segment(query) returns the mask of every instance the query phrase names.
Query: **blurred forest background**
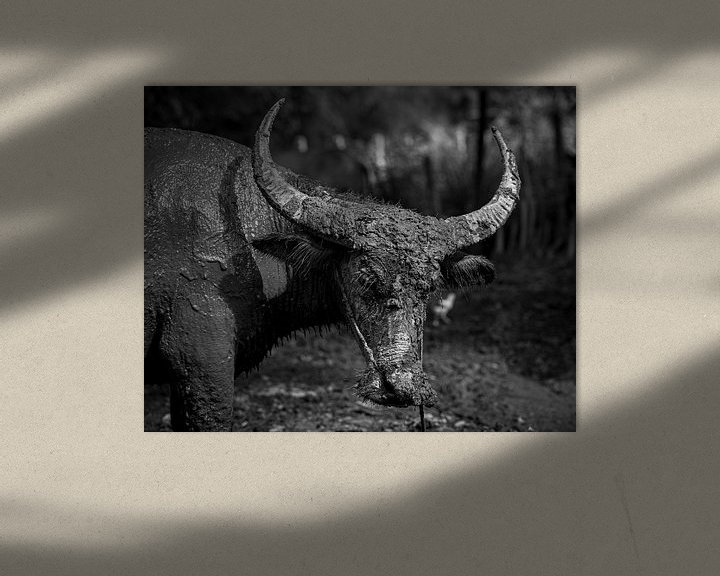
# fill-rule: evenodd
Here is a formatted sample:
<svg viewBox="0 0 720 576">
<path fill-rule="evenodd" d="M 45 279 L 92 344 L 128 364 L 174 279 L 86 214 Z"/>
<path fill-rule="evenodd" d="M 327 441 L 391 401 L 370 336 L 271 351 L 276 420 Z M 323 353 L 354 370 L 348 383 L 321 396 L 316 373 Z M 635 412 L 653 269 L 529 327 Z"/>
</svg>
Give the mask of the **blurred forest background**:
<svg viewBox="0 0 720 576">
<path fill-rule="evenodd" d="M 179 128 L 219 135 L 251 147 L 260 119 L 279 98 L 287 98 L 272 131 L 272 152 L 277 163 L 331 185 L 433 215 L 450 216 L 475 210 L 492 198 L 504 169 L 489 127 L 495 124 L 517 156 L 522 184 L 518 206 L 504 227 L 494 236 L 469 251 L 493 257 L 498 279 L 484 291 L 467 291 L 457 299 L 448 324 L 433 325 L 431 313 L 425 328 L 425 369 L 441 401 L 426 413 L 430 431 L 567 431 L 575 429 L 575 229 L 576 104 L 574 87 L 209 87 L 159 86 L 145 88 L 145 126 Z M 363 366 L 355 341 L 341 329 L 324 335 L 302 334 L 273 351 L 256 372 L 238 378 L 236 385 L 234 430 L 263 431 L 339 430 L 344 431 L 418 430 L 418 414 L 410 409 L 372 410 L 357 404 L 350 388 Z M 169 430 L 167 388 L 162 384 L 145 383 L 145 430 Z"/>
<path fill-rule="evenodd" d="M 145 88 L 145 126 L 172 127 L 215 134 L 250 146 L 262 116 L 280 97 L 287 100 L 273 128 L 273 150 L 276 162 L 330 185 L 347 188 L 429 214 L 448 217 L 478 208 L 493 195 L 502 172 L 500 157 L 489 129 L 492 124 L 500 128 L 509 146 L 517 152 L 522 182 L 522 201 L 509 221 L 486 247 L 493 255 L 517 251 L 547 256 L 575 257 L 575 87 L 193 87 L 167 86 Z"/>
</svg>

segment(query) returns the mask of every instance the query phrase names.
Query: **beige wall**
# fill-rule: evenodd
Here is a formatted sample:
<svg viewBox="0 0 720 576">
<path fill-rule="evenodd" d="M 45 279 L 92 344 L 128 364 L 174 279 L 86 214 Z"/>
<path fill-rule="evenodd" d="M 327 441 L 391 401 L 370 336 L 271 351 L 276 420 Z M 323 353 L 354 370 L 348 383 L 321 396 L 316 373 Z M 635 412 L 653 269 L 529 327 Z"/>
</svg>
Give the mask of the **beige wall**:
<svg viewBox="0 0 720 576">
<path fill-rule="evenodd" d="M 716 574 L 719 567 L 717 417 L 720 364 L 720 138 L 720 46 L 716 3 L 537 3 L 420 2 L 192 3 L 181 9 L 170 3 L 25 2 L 4 7 L 0 38 L 0 427 L 0 571 L 4 574 L 534 574 L 539 575 Z M 411 83 L 578 84 L 578 432 L 570 434 L 337 435 L 287 434 L 172 435 L 142 433 L 142 85 L 148 83 Z"/>
</svg>

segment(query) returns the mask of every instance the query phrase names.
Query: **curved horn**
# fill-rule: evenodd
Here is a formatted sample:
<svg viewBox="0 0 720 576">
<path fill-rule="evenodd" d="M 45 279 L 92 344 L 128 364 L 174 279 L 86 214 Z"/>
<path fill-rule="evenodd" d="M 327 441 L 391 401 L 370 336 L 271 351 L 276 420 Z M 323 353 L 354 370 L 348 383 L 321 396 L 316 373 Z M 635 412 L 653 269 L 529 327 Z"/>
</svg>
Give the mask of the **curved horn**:
<svg viewBox="0 0 720 576">
<path fill-rule="evenodd" d="M 352 231 L 354 227 L 352 214 L 338 205 L 330 202 L 320 196 L 328 196 L 320 186 L 315 191 L 319 196 L 306 194 L 285 180 L 271 157 L 269 143 L 271 127 L 279 109 L 284 102 L 282 98 L 268 111 L 256 133 L 254 147 L 252 153 L 252 161 L 255 182 L 271 206 L 285 218 L 319 236 L 347 245 L 352 246 Z"/>
<path fill-rule="evenodd" d="M 502 155 L 505 169 L 499 187 L 490 201 L 479 209 L 465 215 L 448 218 L 444 220 L 451 225 L 456 234 L 457 248 L 460 249 L 479 242 L 495 233 L 507 220 L 514 208 L 519 197 L 521 182 L 519 177 L 515 155 L 507 146 L 499 130 L 493 126 L 492 132 Z"/>
</svg>

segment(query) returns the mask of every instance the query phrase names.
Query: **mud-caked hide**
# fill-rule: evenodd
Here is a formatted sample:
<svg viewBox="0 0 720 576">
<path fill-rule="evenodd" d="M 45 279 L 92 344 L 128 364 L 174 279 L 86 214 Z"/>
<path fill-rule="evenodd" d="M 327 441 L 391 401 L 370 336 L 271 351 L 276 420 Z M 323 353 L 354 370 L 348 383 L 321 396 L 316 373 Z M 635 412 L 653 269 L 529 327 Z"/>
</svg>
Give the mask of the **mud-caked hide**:
<svg viewBox="0 0 720 576">
<path fill-rule="evenodd" d="M 517 199 L 520 184 L 515 161 L 498 132 L 494 132 L 506 166 L 503 179 L 493 199 L 485 207 L 464 216 L 440 219 L 341 193 L 273 164 L 269 146 L 270 130 L 281 102 L 269 111 L 258 130 L 253 150 L 222 138 L 178 130 L 145 130 L 145 348 L 147 362 L 171 380 L 173 429 L 224 430 L 231 426 L 234 376 L 258 365 L 272 347 L 295 330 L 344 322 L 354 334 L 368 366 L 355 387 L 361 400 L 390 406 L 432 405 L 437 399 L 422 370 L 422 335 L 429 293 L 440 288 L 454 289 L 491 282 L 495 272 L 486 258 L 465 255 L 461 249 L 494 233 L 510 214 Z"/>
</svg>

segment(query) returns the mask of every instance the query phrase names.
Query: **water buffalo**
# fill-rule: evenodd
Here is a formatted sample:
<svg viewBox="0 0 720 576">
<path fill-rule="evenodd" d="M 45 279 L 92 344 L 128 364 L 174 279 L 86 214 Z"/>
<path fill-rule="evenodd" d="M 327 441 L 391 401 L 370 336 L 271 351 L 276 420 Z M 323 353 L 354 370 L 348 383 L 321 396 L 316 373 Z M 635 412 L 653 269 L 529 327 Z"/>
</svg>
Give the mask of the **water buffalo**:
<svg viewBox="0 0 720 576">
<path fill-rule="evenodd" d="M 422 369 L 423 327 L 428 297 L 436 288 L 455 289 L 493 281 L 493 265 L 483 257 L 463 254 L 462 249 L 494 234 L 507 219 L 517 202 L 520 184 L 515 158 L 495 128 L 493 132 L 506 167 L 499 188 L 488 204 L 470 214 L 441 219 L 329 189 L 311 179 L 275 165 L 269 151 L 270 130 L 282 100 L 267 113 L 257 132 L 252 150 L 221 137 L 173 129 L 145 129 L 145 366 L 161 366 L 171 378 L 171 422 L 174 430 L 219 431 L 231 429 L 235 376 L 256 367 L 280 339 L 299 329 L 346 322 L 356 339 L 368 366 L 354 388 L 360 399 L 383 406 L 431 406 L 437 398 Z"/>
</svg>

